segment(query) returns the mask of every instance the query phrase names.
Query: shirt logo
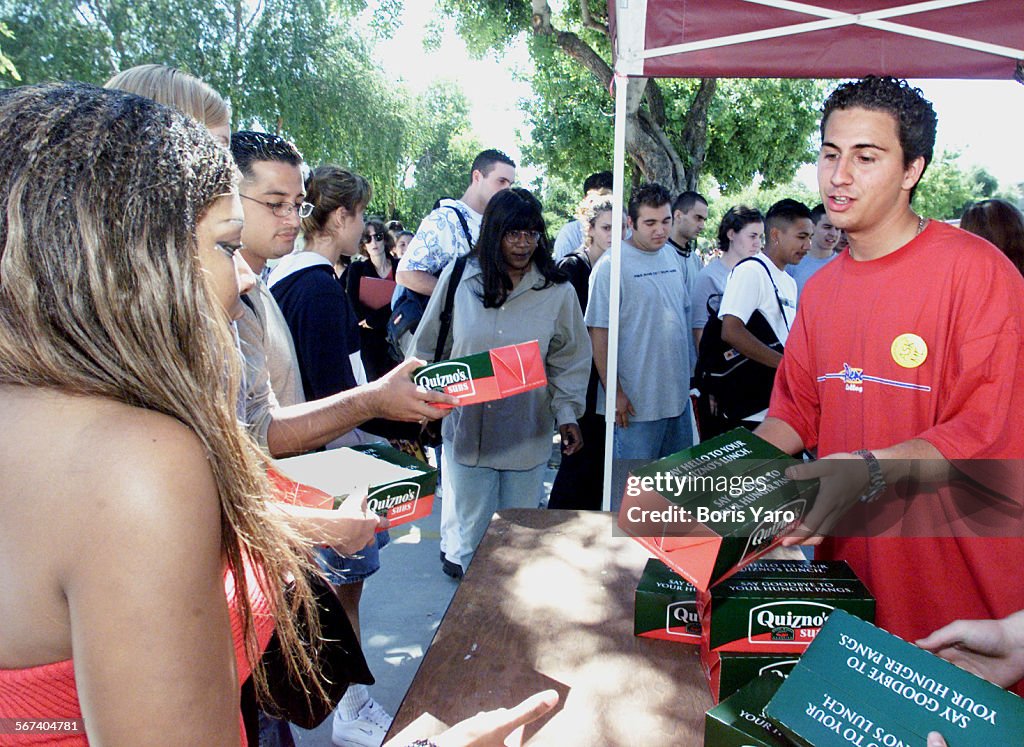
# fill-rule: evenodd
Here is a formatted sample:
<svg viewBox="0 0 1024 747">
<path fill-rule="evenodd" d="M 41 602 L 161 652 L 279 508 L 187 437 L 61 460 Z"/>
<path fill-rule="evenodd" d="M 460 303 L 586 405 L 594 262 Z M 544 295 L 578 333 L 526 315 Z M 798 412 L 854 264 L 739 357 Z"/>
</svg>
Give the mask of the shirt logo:
<svg viewBox="0 0 1024 747">
<path fill-rule="evenodd" d="M 862 392 L 864 379 L 862 368 L 853 368 L 844 362 L 843 367 L 843 378 L 846 390 L 851 391 Z"/>
<path fill-rule="evenodd" d="M 929 392 L 933 389 L 930 386 L 872 376 L 864 374 L 863 368 L 852 367 L 844 361 L 842 370 L 838 372 L 825 374 L 817 377 L 817 382 L 823 382 L 830 379 L 842 380 L 846 390 L 861 393 L 865 384 L 874 384 L 918 391 Z"/>
</svg>

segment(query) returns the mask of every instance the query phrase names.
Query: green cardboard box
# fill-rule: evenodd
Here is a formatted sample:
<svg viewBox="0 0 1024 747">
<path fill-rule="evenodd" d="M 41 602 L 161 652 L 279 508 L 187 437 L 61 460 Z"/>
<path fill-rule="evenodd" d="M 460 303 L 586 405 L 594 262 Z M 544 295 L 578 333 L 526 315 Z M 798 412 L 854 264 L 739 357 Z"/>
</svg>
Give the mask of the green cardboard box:
<svg viewBox="0 0 1024 747">
<path fill-rule="evenodd" d="M 706 638 L 702 638 L 699 650 L 700 659 L 714 703 L 718 703 L 727 698 L 754 679 L 766 675 L 784 679 L 799 661 L 799 654 L 789 655 L 709 651 Z"/>
<path fill-rule="evenodd" d="M 714 651 L 732 651 L 787 654 L 800 653 L 806 649 L 833 610 L 842 609 L 863 619 L 873 622 L 875 614 L 875 600 L 863 583 L 858 580 L 850 567 L 844 561 L 807 563 L 796 561 L 758 561 L 713 587 L 698 600 L 703 627 L 709 640 L 709 648 Z"/>
<path fill-rule="evenodd" d="M 875 747 L 923 745 L 930 731 L 941 732 L 951 747 L 1024 745 L 1024 701 L 1014 695 L 839 609 L 834 612 L 764 711 L 772 721 L 799 745 Z"/>
<path fill-rule="evenodd" d="M 295 501 L 310 506 L 336 509 L 349 494 L 367 491 L 369 509 L 387 517 L 392 527 L 429 516 L 432 512 L 437 476 L 437 470 L 384 443 L 327 450 L 273 461 L 275 470 L 287 479 L 285 484 L 279 479 L 274 479 L 280 488 L 293 491 Z"/>
<path fill-rule="evenodd" d="M 701 638 L 701 627 L 696 598 L 697 592 L 696 588 L 657 559 L 648 560 L 635 593 L 634 632 L 636 636 L 699 645 Z"/>
<path fill-rule="evenodd" d="M 706 712 L 704 743 L 705 747 L 791 747 L 793 743 L 764 715 L 763 710 L 782 684 L 784 678 L 767 674 L 756 678 L 717 705 Z"/>
<path fill-rule="evenodd" d="M 460 405 L 475 404 L 508 397 L 548 385 L 546 372 L 538 341 L 532 341 L 506 346 L 463 357 L 436 362 L 416 369 L 413 373 L 413 382 L 425 388 L 443 392 L 460 399 Z"/>
<path fill-rule="evenodd" d="M 796 482 L 784 477 L 784 469 L 799 462 L 742 427 L 633 471 L 629 476 L 618 519 L 619 527 L 702 591 L 773 548 L 811 510 L 818 486 L 817 480 Z"/>
</svg>

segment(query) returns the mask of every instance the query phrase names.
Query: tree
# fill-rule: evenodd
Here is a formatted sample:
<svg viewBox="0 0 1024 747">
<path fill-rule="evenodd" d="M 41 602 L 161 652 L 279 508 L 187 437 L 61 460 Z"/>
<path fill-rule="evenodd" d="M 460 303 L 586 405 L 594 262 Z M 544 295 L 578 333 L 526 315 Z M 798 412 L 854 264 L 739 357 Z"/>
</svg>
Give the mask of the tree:
<svg viewBox="0 0 1024 747">
<path fill-rule="evenodd" d="M 461 197 L 469 182 L 469 169 L 475 155 L 483 149 L 471 131 L 469 116 L 469 103 L 461 89 L 450 83 L 441 82 L 431 86 L 418 98 L 413 108 L 415 123 L 409 158 L 405 170 L 412 182 L 405 191 L 400 217 L 411 222 L 418 221 L 431 210 L 435 201 L 441 197 Z"/>
<path fill-rule="evenodd" d="M 8 75 L 16 81 L 20 81 L 21 77 L 13 63 L 0 49 L 0 75 Z M 0 22 L 0 36 L 9 38 L 13 38 L 13 34 L 4 23 Z"/>
<path fill-rule="evenodd" d="M 912 203 L 915 210 L 926 217 L 942 220 L 958 219 L 969 204 L 975 201 L 994 196 L 999 182 L 984 169 L 978 167 L 966 173 L 958 164 L 960 153 L 947 151 L 930 163 L 916 190 Z"/>
<path fill-rule="evenodd" d="M 8 54 L 28 83 L 69 78 L 99 84 L 118 71 L 141 63 L 156 62 L 177 66 L 204 79 L 233 103 L 233 128 L 255 127 L 282 134 L 293 140 L 311 164 L 334 161 L 365 174 L 373 185 L 376 201 L 389 206 L 399 203 L 403 160 L 410 141 L 408 94 L 385 79 L 373 58 L 371 41 L 355 33 L 352 18 L 365 7 L 365 0 L 262 0 L 257 3 L 229 0 L 0 0 L 0 19 L 15 35 Z M 389 14 L 376 26 L 387 31 Z"/>
<path fill-rule="evenodd" d="M 810 135 L 816 121 L 811 102 L 821 101 L 822 85 L 811 81 L 720 81 L 713 79 L 661 81 L 631 78 L 628 85 L 626 150 L 637 178 L 658 181 L 674 191 L 695 188 L 703 169 L 713 174 L 726 193 L 749 183 L 756 172 L 766 184 L 786 183 L 799 165 L 810 159 Z M 609 155 L 612 151 L 612 100 L 608 92 L 612 77 L 606 3 L 595 0 L 567 0 L 560 15 L 555 16 L 546 0 L 437 0 L 440 9 L 454 18 L 457 30 L 473 54 L 503 50 L 522 33 L 531 33 L 530 48 L 536 67 L 527 118 L 532 130 L 532 143 L 525 151 L 527 157 L 573 182 L 581 182 L 589 172 L 610 168 Z"/>
</svg>

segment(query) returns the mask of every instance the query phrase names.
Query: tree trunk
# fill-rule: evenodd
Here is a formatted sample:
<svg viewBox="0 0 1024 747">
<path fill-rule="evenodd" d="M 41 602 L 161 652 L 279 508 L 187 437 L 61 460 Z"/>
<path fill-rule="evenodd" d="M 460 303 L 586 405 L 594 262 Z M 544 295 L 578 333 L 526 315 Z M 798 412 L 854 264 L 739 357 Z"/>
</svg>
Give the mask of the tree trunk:
<svg viewBox="0 0 1024 747">
<path fill-rule="evenodd" d="M 626 153 L 645 181 L 657 182 L 674 194 L 695 188 L 706 154 L 708 108 L 715 91 L 715 79 L 703 79 L 690 110 L 684 135 L 684 142 L 680 143 L 690 162 L 688 167 L 676 145 L 671 142 L 664 130 L 665 116 L 664 102 L 657 84 L 646 79 L 629 79 L 627 92 Z M 592 73 L 603 86 L 608 87 L 613 80 L 613 70 L 595 50 L 576 34 L 556 29 L 551 22 L 551 10 L 546 0 L 531 0 L 532 22 L 534 34 L 552 36 L 562 51 Z M 608 28 L 594 20 L 588 12 L 582 12 L 582 21 L 585 26 L 608 33 Z"/>
</svg>

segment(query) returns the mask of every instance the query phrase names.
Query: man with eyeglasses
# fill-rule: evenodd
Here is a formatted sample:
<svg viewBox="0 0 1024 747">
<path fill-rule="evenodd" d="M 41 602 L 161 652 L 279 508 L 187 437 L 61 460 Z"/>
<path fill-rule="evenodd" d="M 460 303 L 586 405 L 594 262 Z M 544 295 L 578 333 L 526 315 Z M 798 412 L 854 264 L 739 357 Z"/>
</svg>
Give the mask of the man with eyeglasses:
<svg viewBox="0 0 1024 747">
<path fill-rule="evenodd" d="M 243 177 L 239 190 L 244 213 L 241 254 L 257 276 L 256 287 L 245 296 L 249 302 L 238 327 L 246 364 L 245 418 L 249 428 L 259 442 L 274 457 L 304 452 L 334 442 L 371 418 L 426 422 L 442 414 L 431 402 L 457 403 L 456 399 L 418 388 L 411 380 L 411 371 L 423 361 L 410 361 L 375 382 L 328 393 L 309 388 L 303 380 L 291 330 L 277 302 L 260 277 L 270 259 L 281 259 L 292 252 L 302 218 L 311 216 L 314 206 L 305 201 L 306 194 L 301 172 L 302 156 L 292 143 L 278 136 L 259 132 L 245 131 L 233 134 L 230 148 Z M 351 686 L 335 711 L 332 741 L 342 746 L 380 744 L 390 723 L 390 716 L 373 700 L 365 686 Z M 358 606 L 362 577 L 355 583 L 340 582 L 338 589 L 343 606 L 358 631 Z M 362 209 L 369 198 L 368 185 L 360 181 L 365 193 L 356 217 L 347 222 L 346 242 L 355 246 L 362 233 Z M 288 731 L 264 719 L 260 740 L 275 733 L 283 745 L 289 743 Z M 377 544 L 368 545 L 359 562 L 377 563 Z M 311 348 L 304 351 L 309 362 Z M 337 286 L 331 273 L 332 289 Z"/>
<path fill-rule="evenodd" d="M 245 222 L 240 253 L 257 277 L 254 288 L 243 296 L 246 306 L 237 326 L 246 363 L 245 413 L 247 426 L 258 442 L 273 458 L 302 453 L 322 446 L 375 417 L 411 422 L 436 418 L 442 413 L 431 402 L 457 403 L 456 399 L 418 388 L 410 379 L 415 363 L 406 363 L 373 383 L 307 402 L 303 392 L 296 353 L 290 330 L 272 294 L 260 276 L 268 260 L 279 258 L 292 252 L 301 215 L 308 215 L 312 207 L 304 207 L 305 195 L 301 171 L 302 156 L 290 142 L 278 136 L 260 132 L 244 131 L 232 134 L 231 151 L 244 178 L 240 186 Z"/>
</svg>

